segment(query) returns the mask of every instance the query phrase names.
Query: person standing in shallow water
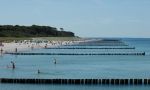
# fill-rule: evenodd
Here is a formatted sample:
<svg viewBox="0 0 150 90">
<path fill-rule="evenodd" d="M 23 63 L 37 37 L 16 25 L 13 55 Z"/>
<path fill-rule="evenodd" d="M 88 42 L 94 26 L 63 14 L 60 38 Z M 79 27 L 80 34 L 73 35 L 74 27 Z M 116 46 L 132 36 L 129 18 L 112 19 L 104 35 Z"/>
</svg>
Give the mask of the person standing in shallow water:
<svg viewBox="0 0 150 90">
<path fill-rule="evenodd" d="M 38 68 L 38 74 L 40 74 L 40 70 Z"/>
<path fill-rule="evenodd" d="M 15 69 L 15 64 L 12 60 L 11 62 L 12 66 L 12 69 Z"/>
<path fill-rule="evenodd" d="M 56 64 L 56 60 L 55 57 L 53 62 L 55 63 L 53 64 Z"/>
</svg>

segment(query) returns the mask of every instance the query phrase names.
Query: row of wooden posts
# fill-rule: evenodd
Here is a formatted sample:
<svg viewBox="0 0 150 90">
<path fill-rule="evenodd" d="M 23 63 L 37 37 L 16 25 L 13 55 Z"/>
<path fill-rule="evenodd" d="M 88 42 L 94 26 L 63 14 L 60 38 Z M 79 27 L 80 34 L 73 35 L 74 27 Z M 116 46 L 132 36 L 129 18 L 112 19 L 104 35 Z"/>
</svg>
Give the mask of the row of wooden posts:
<svg viewBox="0 0 150 90">
<path fill-rule="evenodd" d="M 30 84 L 82 84 L 80 85 L 84 84 L 87 85 L 85 84 L 90 84 L 105 85 L 150 85 L 150 79 L 22 79 L 6 78 L 0 78 L 0 83 L 15 83 Z"/>
<path fill-rule="evenodd" d="M 95 48 L 88 48 L 80 47 L 82 48 L 78 47 L 63 47 L 65 48 L 61 47 L 58 47 L 54 48 L 44 48 L 47 49 L 135 49 L 135 47 L 107 47 Z"/>
<path fill-rule="evenodd" d="M 145 56 L 145 52 L 134 52 L 130 53 L 7 53 L 5 54 L 19 55 L 134 55 L 141 56 Z"/>
</svg>

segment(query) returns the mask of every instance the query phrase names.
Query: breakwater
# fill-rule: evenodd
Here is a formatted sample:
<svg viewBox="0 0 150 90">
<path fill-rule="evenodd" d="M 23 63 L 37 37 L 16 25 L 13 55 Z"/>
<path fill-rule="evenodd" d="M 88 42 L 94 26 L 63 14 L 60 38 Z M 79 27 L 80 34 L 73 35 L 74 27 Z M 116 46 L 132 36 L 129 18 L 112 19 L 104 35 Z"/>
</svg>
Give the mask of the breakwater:
<svg viewBox="0 0 150 90">
<path fill-rule="evenodd" d="M 72 45 L 63 45 L 66 46 L 130 46 L 128 45 L 124 45 L 120 44 L 122 45 L 118 44 L 120 45 L 112 44 L 103 44 L 99 45 L 101 44 L 97 45 L 95 44 L 87 45 L 89 44 L 85 45 L 87 44 L 83 45 L 85 44 L 81 45 L 79 44 L 76 44 Z"/>
<path fill-rule="evenodd" d="M 65 48 L 61 47 L 60 48 L 58 47 L 56 48 L 44 48 L 47 49 L 135 49 L 135 47 L 107 47 L 95 48 L 88 48 L 84 47 L 86 48 L 82 47 L 84 48 L 80 47 L 82 48 L 78 47 L 74 47 L 70 48 L 70 47 Z"/>
<path fill-rule="evenodd" d="M 128 52 L 124 53 L 120 53 L 116 52 L 118 53 L 7 53 L 5 54 L 19 55 L 136 55 L 141 56 L 139 55 L 144 56 L 145 56 L 145 52 L 132 52 L 126 53 Z"/>
<path fill-rule="evenodd" d="M 104 85 L 150 85 L 150 79 L 27 79 L 19 78 L 21 79 L 17 78 L 0 78 L 0 83 L 12 83 L 16 84 L 14 83 L 30 84 L 82 84 L 80 85 L 84 84 L 87 85 L 85 84 L 89 84 L 93 85 L 91 84 Z"/>
<path fill-rule="evenodd" d="M 120 39 L 94 39 L 96 40 L 91 40 L 83 42 L 79 42 L 78 44 L 74 44 L 73 46 L 128 46 L 128 44 L 127 44 Z M 67 46 L 68 46 L 68 45 L 67 44 Z M 72 45 L 71 44 L 71 46 L 72 46 Z"/>
</svg>

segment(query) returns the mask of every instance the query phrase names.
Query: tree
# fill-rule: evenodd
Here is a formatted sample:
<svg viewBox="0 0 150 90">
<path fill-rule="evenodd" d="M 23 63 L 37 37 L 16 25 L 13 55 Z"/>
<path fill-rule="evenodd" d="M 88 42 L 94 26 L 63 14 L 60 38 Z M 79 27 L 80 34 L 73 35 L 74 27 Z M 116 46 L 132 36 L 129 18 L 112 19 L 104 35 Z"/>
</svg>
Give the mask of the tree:
<svg viewBox="0 0 150 90">
<path fill-rule="evenodd" d="M 57 37 L 64 37 L 62 36 L 67 37 L 73 37 L 74 35 L 74 33 L 72 32 L 64 31 L 64 29 L 62 28 L 59 29 L 62 31 L 58 31 L 57 28 L 48 26 L 40 26 L 36 25 L 28 26 L 24 26 L 14 25 L 16 26 L 10 25 L 0 25 L 0 37 L 48 37 L 52 36 Z"/>
<path fill-rule="evenodd" d="M 64 29 L 62 28 L 60 28 L 60 31 L 64 31 Z"/>
</svg>

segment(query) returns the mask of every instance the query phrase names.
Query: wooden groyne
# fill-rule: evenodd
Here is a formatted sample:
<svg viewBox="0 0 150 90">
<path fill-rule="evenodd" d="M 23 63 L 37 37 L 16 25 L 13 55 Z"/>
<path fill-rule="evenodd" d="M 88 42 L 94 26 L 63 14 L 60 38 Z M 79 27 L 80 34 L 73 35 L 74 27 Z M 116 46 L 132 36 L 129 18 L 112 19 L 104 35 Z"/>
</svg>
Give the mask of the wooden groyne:
<svg viewBox="0 0 150 90">
<path fill-rule="evenodd" d="M 21 79 L 15 78 L 17 79 L 11 78 L 0 78 L 0 83 L 11 83 L 15 84 L 15 83 L 30 84 L 79 84 L 84 85 L 89 84 L 94 85 L 92 84 L 103 85 L 150 85 L 150 79 Z"/>
<path fill-rule="evenodd" d="M 127 44 L 126 43 L 119 40 L 117 41 L 113 41 L 107 40 L 109 41 L 101 40 L 98 40 L 94 41 L 90 41 L 84 42 L 80 42 L 77 44 L 74 45 L 86 45 L 84 46 L 88 45 L 92 46 L 90 45 L 94 46 L 92 45 L 96 46 L 94 45 L 99 46 L 127 46 Z"/>
<path fill-rule="evenodd" d="M 91 48 L 85 47 L 87 48 L 82 47 L 84 48 L 80 47 L 82 48 L 78 47 L 70 47 L 72 48 L 68 47 L 66 48 L 60 47 L 56 47 L 58 48 L 44 48 L 47 49 L 135 49 L 135 47 L 107 47 L 95 48 Z"/>
<path fill-rule="evenodd" d="M 145 52 L 134 52 L 130 53 L 7 53 L 5 54 L 19 55 L 134 55 L 141 56 L 139 55 L 144 56 L 145 56 Z"/>
<path fill-rule="evenodd" d="M 130 46 L 128 45 L 119 45 L 121 44 L 117 45 L 112 44 L 108 45 L 110 44 L 104 44 L 98 45 L 94 44 L 92 45 L 93 44 L 89 45 L 84 44 L 86 45 L 75 44 L 73 45 L 63 45 L 66 46 Z"/>
</svg>

